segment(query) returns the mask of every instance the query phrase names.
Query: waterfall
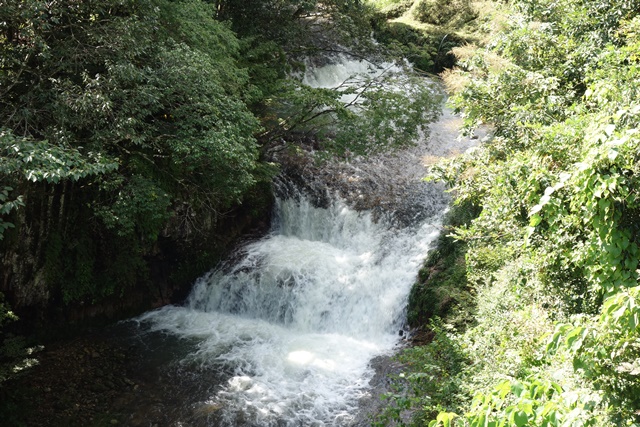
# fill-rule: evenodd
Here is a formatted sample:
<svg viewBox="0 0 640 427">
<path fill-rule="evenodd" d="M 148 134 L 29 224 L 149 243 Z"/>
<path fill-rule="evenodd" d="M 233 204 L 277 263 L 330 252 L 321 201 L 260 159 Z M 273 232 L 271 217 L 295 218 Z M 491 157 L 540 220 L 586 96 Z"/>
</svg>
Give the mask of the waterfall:
<svg viewBox="0 0 640 427">
<path fill-rule="evenodd" d="M 244 426 L 347 426 L 353 423 L 360 399 L 368 394 L 368 384 L 374 373 L 370 363 L 373 358 L 390 353 L 397 347 L 405 316 L 407 296 L 431 244 L 438 235 L 438 223 L 448 201 L 441 190 L 419 180 L 424 172 L 419 151 L 426 149 L 423 145 L 406 156 L 371 159 L 370 168 L 384 168 L 383 178 L 405 182 L 411 189 L 407 200 L 394 206 L 411 211 L 410 220 L 397 222 L 392 215 L 374 216 L 371 210 L 356 210 L 340 196 L 331 194 L 329 206 L 317 207 L 303 193 L 277 197 L 271 231 L 265 237 L 247 244 L 229 261 L 198 280 L 184 305 L 166 307 L 141 315 L 137 321 L 144 334 L 162 333 L 189 343 L 189 350 L 179 357 L 181 366 L 212 370 L 218 373 L 218 382 L 206 387 L 206 398 L 197 403 L 196 408 L 206 421 L 201 425 Z M 343 75 L 329 76 L 316 69 L 316 75 L 306 77 L 328 85 L 331 78 L 338 83 L 347 78 Z M 350 72 L 349 65 L 327 67 L 325 73 Z M 369 170 L 364 162 L 353 166 L 355 175 Z M 352 67 L 362 71 L 363 63 L 353 63 Z"/>
<path fill-rule="evenodd" d="M 402 328 L 406 299 L 420 265 L 438 231 L 436 224 L 424 223 L 400 230 L 372 220 L 370 213 L 353 211 L 338 199 L 327 209 L 313 207 L 304 196 L 277 200 L 273 229 L 269 235 L 242 248 L 242 254 L 233 265 L 217 269 L 198 280 L 186 304 L 181 307 L 167 307 L 144 315 L 138 320 L 152 331 L 165 331 L 180 337 L 197 340 L 197 350 L 187 356 L 190 361 L 223 369 L 231 373 L 227 383 L 215 393 L 207 404 L 222 408 L 221 425 L 287 426 L 348 425 L 373 373 L 369 365 L 370 359 L 393 349 L 398 340 L 398 331 Z"/>
</svg>

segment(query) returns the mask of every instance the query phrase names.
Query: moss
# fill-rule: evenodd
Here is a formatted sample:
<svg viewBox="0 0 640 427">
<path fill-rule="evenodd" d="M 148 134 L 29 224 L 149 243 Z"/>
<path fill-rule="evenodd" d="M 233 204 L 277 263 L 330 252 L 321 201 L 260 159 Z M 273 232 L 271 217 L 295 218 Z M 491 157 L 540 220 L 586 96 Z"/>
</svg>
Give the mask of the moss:
<svg viewBox="0 0 640 427">
<path fill-rule="evenodd" d="M 476 18 L 476 14 L 472 8 L 469 0 L 417 0 L 412 7 L 412 16 L 419 21 L 435 25 L 460 26 Z"/>
<path fill-rule="evenodd" d="M 419 273 L 419 279 L 412 289 L 409 297 L 408 318 L 409 325 L 414 328 L 425 326 L 433 317 L 438 317 L 457 327 L 464 327 L 472 317 L 469 313 L 473 312 L 475 303 L 473 293 L 467 281 L 467 269 L 465 257 L 467 250 L 466 243 L 457 240 L 443 232 L 436 244 L 436 248 L 430 252 L 428 257 Z M 467 224 L 480 213 L 480 209 L 470 204 L 466 204 L 452 207 L 445 219 L 445 226 L 459 226 Z"/>
<path fill-rule="evenodd" d="M 22 228 L 32 233 L 23 238 L 24 246 L 8 247 L 13 259 L 26 260 L 17 274 L 5 276 L 5 281 L 19 283 L 23 294 L 20 300 L 11 294 L 6 296 L 12 307 L 0 305 L 0 321 L 12 308 L 20 321 L 10 325 L 12 331 L 25 336 L 38 335 L 38 339 L 48 341 L 75 335 L 87 328 L 101 326 L 170 303 L 179 303 L 186 297 L 195 279 L 212 268 L 231 251 L 241 237 L 249 232 L 266 231 L 273 202 L 270 175 L 265 172 L 251 189 L 245 193 L 243 200 L 222 215 L 214 216 L 206 206 L 190 212 L 199 233 L 184 234 L 180 221 L 167 222 L 156 239 L 135 233 L 121 234 L 104 226 L 92 215 L 87 203 L 67 204 L 63 215 L 53 217 L 48 221 L 37 221 L 36 226 Z M 79 201 L 91 199 L 87 194 L 78 191 L 72 195 Z M 28 244 L 38 236 L 38 244 Z M 20 255 L 34 253 L 29 259 Z M 37 212 L 30 217 L 38 217 Z"/>
<path fill-rule="evenodd" d="M 411 22 L 395 20 L 379 25 L 375 35 L 377 40 L 395 50 L 412 63 L 415 68 L 425 72 L 436 73 L 440 72 L 455 65 L 455 57 L 452 53 L 453 48 L 464 45 L 471 40 L 466 37 L 462 36 L 449 29 L 435 26 L 417 27 Z"/>
<path fill-rule="evenodd" d="M 166 239 L 159 245 L 165 257 L 173 260 L 173 267 L 168 267 L 163 259 L 162 271 L 166 272 L 166 277 L 156 277 L 155 281 L 161 280 L 167 282 L 166 287 L 175 291 L 173 296 L 167 302 L 175 303 L 185 298 L 194 280 L 215 267 L 237 244 L 240 239 L 252 234 L 261 234 L 267 232 L 270 222 L 270 214 L 273 206 L 274 198 L 271 181 L 266 179 L 257 182 L 245 196 L 242 202 L 226 216 L 222 217 L 215 227 L 210 230 L 206 238 L 199 238 L 197 242 L 182 242 L 178 248 L 175 241 Z"/>
</svg>

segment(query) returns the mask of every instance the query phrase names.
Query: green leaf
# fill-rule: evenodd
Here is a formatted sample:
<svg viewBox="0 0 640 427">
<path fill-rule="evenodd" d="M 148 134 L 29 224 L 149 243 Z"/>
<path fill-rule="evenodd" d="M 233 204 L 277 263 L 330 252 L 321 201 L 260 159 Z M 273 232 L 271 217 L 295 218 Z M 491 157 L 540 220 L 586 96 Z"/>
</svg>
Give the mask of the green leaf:
<svg viewBox="0 0 640 427">
<path fill-rule="evenodd" d="M 587 329 L 583 327 L 576 327 L 568 333 L 565 339 L 566 345 L 575 351 L 579 349 L 582 344 L 583 337 L 587 333 Z"/>
<path fill-rule="evenodd" d="M 523 392 L 525 389 L 524 385 L 520 382 L 516 381 L 512 381 L 511 383 L 511 387 L 510 388 L 512 393 L 517 397 L 521 397 Z"/>
<path fill-rule="evenodd" d="M 517 427 L 522 427 L 527 425 L 529 419 L 526 413 L 522 411 L 519 411 L 515 413 L 514 418 L 514 422 Z"/>
<path fill-rule="evenodd" d="M 541 216 L 536 214 L 537 215 L 533 215 L 530 219 L 529 224 L 530 227 L 535 227 L 541 223 L 542 222 L 542 218 Z"/>
</svg>

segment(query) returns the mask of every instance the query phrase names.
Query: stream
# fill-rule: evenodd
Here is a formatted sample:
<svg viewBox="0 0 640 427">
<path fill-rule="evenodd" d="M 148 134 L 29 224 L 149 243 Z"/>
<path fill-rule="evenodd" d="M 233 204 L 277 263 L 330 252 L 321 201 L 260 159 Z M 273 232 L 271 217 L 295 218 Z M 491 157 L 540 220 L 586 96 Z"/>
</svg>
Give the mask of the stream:
<svg viewBox="0 0 640 427">
<path fill-rule="evenodd" d="M 154 393 L 147 394 L 129 405 L 128 425 L 269 427 L 274 426 L 342 426 L 369 425 L 367 404 L 376 393 L 371 382 L 382 360 L 401 347 L 404 336 L 407 298 L 418 271 L 440 230 L 439 225 L 449 199 L 440 186 L 423 182 L 425 160 L 465 150 L 475 141 L 456 139 L 460 120 L 445 110 L 428 135 L 415 146 L 394 154 L 356 160 L 335 170 L 346 183 L 352 183 L 351 199 L 357 199 L 366 188 L 384 207 L 379 211 L 355 209 L 353 200 L 327 188 L 328 206 L 317 207 L 308 195 L 283 178 L 279 182 L 270 233 L 243 246 L 226 261 L 196 281 L 188 299 L 180 306 L 168 306 L 144 314 L 121 325 L 131 337 L 131 348 L 141 355 L 140 375 Z M 359 62 L 345 62 L 322 67 L 306 78 L 310 85 L 329 87 L 364 66 Z"/>
</svg>

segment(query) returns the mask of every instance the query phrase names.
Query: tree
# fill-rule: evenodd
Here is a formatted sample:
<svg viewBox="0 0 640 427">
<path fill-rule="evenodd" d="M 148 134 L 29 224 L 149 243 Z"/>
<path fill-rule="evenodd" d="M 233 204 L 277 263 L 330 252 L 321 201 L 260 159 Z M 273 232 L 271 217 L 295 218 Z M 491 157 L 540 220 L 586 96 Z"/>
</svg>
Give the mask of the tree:
<svg viewBox="0 0 640 427">
<path fill-rule="evenodd" d="M 55 220 L 42 225 L 44 235 L 55 233 L 68 247 L 95 246 L 85 239 L 92 234 L 98 241 L 108 233 L 128 239 L 134 258 L 139 259 L 176 212 L 204 209 L 216 212 L 238 201 L 253 183 L 258 153 L 255 135 L 259 124 L 242 100 L 249 81 L 246 71 L 237 65 L 239 42 L 226 25 L 215 20 L 212 7 L 199 1 L 134 1 L 96 0 L 77 2 L 10 1 L 2 10 L 0 80 L 3 93 L 0 102 L 3 186 L 12 188 L 30 208 L 21 216 L 13 216 L 23 226 L 35 220 L 33 207 L 48 198 L 49 212 L 57 212 Z M 50 270 L 51 286 L 63 288 L 66 301 L 115 292 L 117 285 L 102 289 L 89 283 L 100 267 L 90 260 L 83 260 L 90 270 L 81 281 L 73 271 L 85 271 L 81 266 L 53 267 L 51 262 L 36 267 Z M 19 205 L 14 200 L 10 206 L 5 199 L 4 215 Z M 13 240 L 27 229 L 21 226 Z M 70 221 L 76 222 L 74 229 L 67 227 Z M 50 254 L 60 253 L 61 247 Z"/>
</svg>

